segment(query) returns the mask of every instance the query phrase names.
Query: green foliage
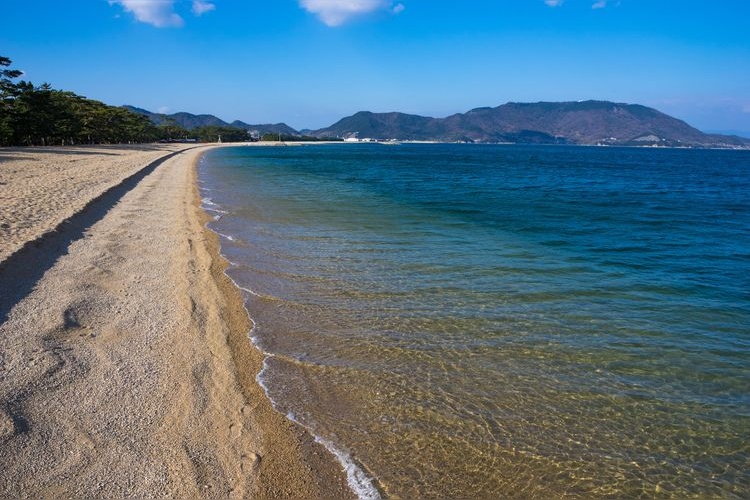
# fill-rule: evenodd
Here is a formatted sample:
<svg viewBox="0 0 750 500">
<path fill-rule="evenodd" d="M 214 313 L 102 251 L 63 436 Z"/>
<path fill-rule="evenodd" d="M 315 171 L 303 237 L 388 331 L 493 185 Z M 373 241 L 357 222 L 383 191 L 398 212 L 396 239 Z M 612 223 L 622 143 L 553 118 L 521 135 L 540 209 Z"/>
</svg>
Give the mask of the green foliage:
<svg viewBox="0 0 750 500">
<path fill-rule="evenodd" d="M 200 142 L 217 142 L 221 139 L 221 142 L 236 142 L 247 141 L 249 138 L 248 132 L 244 129 L 234 127 L 214 126 L 203 126 L 192 130 L 191 132 Z"/>
<path fill-rule="evenodd" d="M 167 142 L 193 140 L 204 142 L 231 142 L 246 141 L 250 139 L 248 131 L 242 128 L 223 126 L 204 126 L 189 131 L 170 119 L 156 127 L 147 116 L 119 107 L 115 107 L 66 91 L 53 89 L 51 85 L 46 83 L 36 86 L 30 82 L 22 81 L 14 82 L 23 74 L 17 70 L 10 69 L 11 60 L 0 56 L 0 146 L 11 146 L 134 143 L 161 141 Z M 321 139 L 313 137 L 273 133 L 263 135 L 263 140 L 274 141 L 316 141 Z"/>
<path fill-rule="evenodd" d="M 11 80 L 17 78 L 22 75 L 22 71 L 16 70 L 6 69 L 12 62 L 9 58 L 0 56 L 0 75 L 0 91 L 6 90 L 6 86 L 9 88 L 13 86 Z"/>
<path fill-rule="evenodd" d="M 21 72 L 17 70 L 5 69 L 9 67 L 12 61 L 5 57 L 0 56 L 0 145 L 5 144 L 12 135 L 13 131 L 11 124 L 11 116 L 15 86 L 12 80 L 21 76 Z"/>
<path fill-rule="evenodd" d="M 69 92 L 54 89 L 47 83 L 37 86 L 25 81 L 13 82 L 21 75 L 20 71 L 8 69 L 12 61 L 5 57 L 0 57 L 0 145 L 44 145 L 132 143 L 150 142 L 168 138 L 175 131 L 158 128 L 152 124 L 148 118 L 119 107 L 115 107 Z M 179 137 L 184 137 L 184 129 L 180 129 Z"/>
<path fill-rule="evenodd" d="M 183 127 L 175 123 L 174 120 L 168 120 L 158 126 L 159 136 L 159 140 L 170 141 L 178 141 L 187 139 L 192 136 L 190 132 Z"/>
</svg>

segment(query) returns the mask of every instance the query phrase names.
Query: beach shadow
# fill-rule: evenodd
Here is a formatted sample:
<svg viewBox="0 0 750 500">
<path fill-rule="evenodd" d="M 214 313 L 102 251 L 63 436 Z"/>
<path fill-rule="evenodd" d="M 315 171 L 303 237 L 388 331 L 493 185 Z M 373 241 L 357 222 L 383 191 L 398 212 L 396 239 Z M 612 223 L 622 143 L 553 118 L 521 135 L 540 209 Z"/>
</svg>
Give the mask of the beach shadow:
<svg viewBox="0 0 750 500">
<path fill-rule="evenodd" d="M 183 150 L 170 153 L 156 160 L 90 202 L 79 212 L 35 240 L 28 242 L 21 248 L 0 264 L 0 324 L 4 323 L 13 307 L 31 292 L 42 277 L 57 261 L 61 256 L 66 255 L 71 244 L 82 238 L 87 230 L 106 215 L 109 210 L 128 192 L 165 161 L 187 150 Z"/>
<path fill-rule="evenodd" d="M 45 148 L 38 151 L 48 154 L 78 155 L 107 156 L 119 156 L 121 153 L 116 153 L 101 151 L 90 151 L 67 149 L 60 149 L 58 150 L 50 148 Z"/>
<path fill-rule="evenodd" d="M 0 154 L 0 163 L 4 162 L 5 161 L 10 161 L 22 159 L 22 157 L 11 155 Z"/>
<path fill-rule="evenodd" d="M 53 146 L 46 146 L 42 147 L 38 146 L 31 146 L 26 149 L 20 149 L 16 152 L 32 153 L 37 152 L 47 154 L 75 155 L 96 156 L 117 156 L 122 153 L 108 152 L 101 150 L 81 150 L 73 149 L 73 147 L 67 146 L 60 146 L 58 149 Z M 87 146 L 79 146 L 78 147 L 84 148 Z M 90 146 L 93 147 L 100 147 L 98 146 Z"/>
<path fill-rule="evenodd" d="M 9 148 L 5 151 L 0 150 L 0 162 L 5 161 L 19 159 L 25 159 L 25 157 L 17 156 L 12 153 L 28 153 L 39 152 L 47 154 L 75 155 L 90 156 L 118 156 L 122 154 L 122 151 L 112 152 L 108 152 L 107 149 L 143 151 L 163 151 L 168 152 L 169 150 L 164 148 L 165 144 L 149 143 L 145 144 L 116 144 L 94 145 L 56 146 L 37 146 L 15 147 Z"/>
</svg>

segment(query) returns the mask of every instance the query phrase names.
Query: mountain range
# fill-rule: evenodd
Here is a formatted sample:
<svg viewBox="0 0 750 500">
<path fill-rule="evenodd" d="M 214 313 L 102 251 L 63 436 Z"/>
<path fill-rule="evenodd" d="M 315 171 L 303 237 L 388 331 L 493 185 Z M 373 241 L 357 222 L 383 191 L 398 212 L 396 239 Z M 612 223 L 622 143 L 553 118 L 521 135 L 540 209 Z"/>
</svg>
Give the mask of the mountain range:
<svg viewBox="0 0 750 500">
<path fill-rule="evenodd" d="M 435 118 L 396 112 L 387 113 L 359 112 L 322 129 L 301 131 L 306 135 L 318 137 L 360 138 L 455 142 L 467 142 L 605 145 L 720 147 L 750 147 L 750 139 L 729 135 L 707 134 L 678 119 L 646 106 L 605 101 L 580 101 L 576 102 L 509 103 L 496 107 L 479 108 L 442 118 Z M 301 133 L 285 124 L 250 125 L 240 121 L 227 123 L 212 115 L 193 115 L 189 113 L 178 113 L 170 115 L 157 114 L 138 108 L 127 106 L 129 110 L 148 115 L 155 124 L 169 119 L 188 129 L 206 125 L 232 126 L 265 132 L 301 135 Z"/>
<path fill-rule="evenodd" d="M 298 131 L 284 123 L 272 124 L 250 124 L 237 120 L 230 123 L 222 120 L 214 115 L 206 114 L 197 115 L 185 112 L 181 112 L 170 114 L 155 113 L 135 106 L 125 105 L 123 107 L 133 112 L 147 116 L 154 124 L 159 125 L 171 122 L 184 128 L 190 130 L 200 127 L 209 126 L 232 127 L 258 131 L 261 135 L 267 133 L 280 133 L 286 135 L 300 135 Z"/>
</svg>

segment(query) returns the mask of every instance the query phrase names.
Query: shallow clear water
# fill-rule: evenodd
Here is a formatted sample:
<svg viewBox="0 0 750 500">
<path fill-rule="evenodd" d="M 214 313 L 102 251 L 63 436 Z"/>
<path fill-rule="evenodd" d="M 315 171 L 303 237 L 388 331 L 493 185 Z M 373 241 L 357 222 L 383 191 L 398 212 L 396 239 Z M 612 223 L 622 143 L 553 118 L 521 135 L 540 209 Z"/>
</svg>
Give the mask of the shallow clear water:
<svg viewBox="0 0 750 500">
<path fill-rule="evenodd" d="M 270 355 L 261 379 L 276 406 L 348 456 L 390 497 L 535 496 L 539 497 L 750 496 L 750 152 L 565 147 L 448 145 L 332 145 L 297 147 L 243 147 L 211 150 L 201 162 L 200 175 L 206 207 L 218 215 L 210 227 L 222 235 L 222 251 L 233 264 L 228 273 L 244 290 L 257 344 Z"/>
</svg>

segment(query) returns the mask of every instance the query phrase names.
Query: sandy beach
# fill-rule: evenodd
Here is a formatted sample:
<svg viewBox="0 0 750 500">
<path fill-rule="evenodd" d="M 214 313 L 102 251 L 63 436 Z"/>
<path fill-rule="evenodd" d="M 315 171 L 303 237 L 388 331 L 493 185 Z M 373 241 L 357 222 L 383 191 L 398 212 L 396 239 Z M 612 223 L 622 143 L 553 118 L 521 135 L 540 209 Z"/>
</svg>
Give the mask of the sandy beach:
<svg viewBox="0 0 750 500">
<path fill-rule="evenodd" d="M 238 290 L 223 273 L 227 263 L 219 256 L 217 237 L 204 226 L 208 216 L 200 209 L 195 164 L 206 147 L 179 145 L 14 149 L 0 150 L 0 462 L 0 495 L 8 497 L 153 497 L 352 498 L 341 465 L 303 429 L 275 411 L 255 380 L 263 357 L 248 341 L 249 321 Z"/>
</svg>

